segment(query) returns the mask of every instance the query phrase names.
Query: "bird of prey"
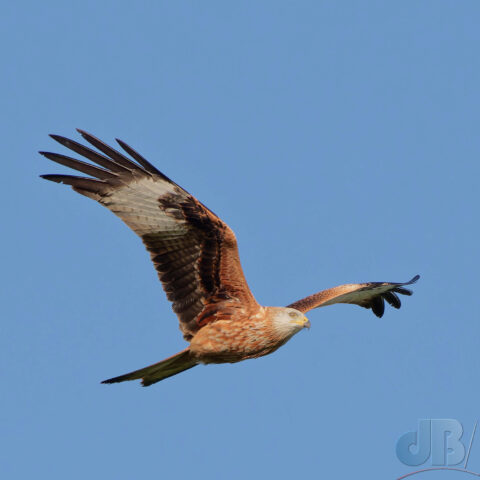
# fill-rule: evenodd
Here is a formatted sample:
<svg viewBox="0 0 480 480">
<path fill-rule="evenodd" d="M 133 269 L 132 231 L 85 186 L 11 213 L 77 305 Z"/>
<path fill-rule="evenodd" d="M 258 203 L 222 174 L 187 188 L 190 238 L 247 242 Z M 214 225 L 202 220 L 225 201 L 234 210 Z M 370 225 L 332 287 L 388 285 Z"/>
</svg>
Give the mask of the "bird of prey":
<svg viewBox="0 0 480 480">
<path fill-rule="evenodd" d="M 118 144 L 129 156 L 119 152 L 85 131 L 77 130 L 94 149 L 59 135 L 50 135 L 53 139 L 93 163 L 86 162 L 56 153 L 39 152 L 44 156 L 53 161 L 81 172 L 89 177 L 58 174 L 41 175 L 44 179 L 69 185 L 77 192 L 100 203 L 122 219 L 142 240 L 150 255 L 167 297 L 171 301 L 185 339 L 190 344 L 187 348 L 160 362 L 133 372 L 106 380 L 101 383 L 112 383 L 141 378 L 143 386 L 148 386 L 200 364 L 233 363 L 270 354 L 286 343 L 296 333 L 311 325 L 304 313 L 316 308 L 339 303 L 355 304 L 372 310 L 375 315 L 382 317 L 386 300 L 393 308 L 400 308 L 401 302 L 397 294 L 412 295 L 411 291 L 404 287 L 418 281 L 418 275 L 405 283 L 376 282 L 342 285 L 322 291 L 283 307 L 265 307 L 258 304 L 248 286 L 241 267 L 235 234 L 222 220 L 193 196 L 162 173 L 126 143 L 117 139 Z"/>
</svg>

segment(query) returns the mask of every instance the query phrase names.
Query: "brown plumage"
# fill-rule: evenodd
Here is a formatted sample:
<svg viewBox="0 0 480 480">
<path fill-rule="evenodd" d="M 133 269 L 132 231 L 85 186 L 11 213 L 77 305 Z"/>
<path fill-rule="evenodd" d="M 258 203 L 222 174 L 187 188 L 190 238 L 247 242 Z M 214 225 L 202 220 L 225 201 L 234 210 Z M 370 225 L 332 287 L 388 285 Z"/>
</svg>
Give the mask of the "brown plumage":
<svg viewBox="0 0 480 480">
<path fill-rule="evenodd" d="M 335 287 L 319 292 L 290 304 L 288 307 L 296 309 L 302 312 L 306 312 L 319 307 L 340 303 L 355 304 L 372 310 L 375 315 L 381 318 L 384 313 L 385 305 L 384 300 L 396 309 L 400 308 L 401 302 L 397 294 L 410 296 L 414 292 L 403 287 L 414 283 L 421 277 L 417 275 L 409 281 L 404 283 L 384 282 L 373 282 L 358 284 L 347 284 Z"/>
<path fill-rule="evenodd" d="M 336 303 L 352 303 L 371 309 L 380 318 L 384 313 L 384 299 L 395 308 L 401 307 L 397 294 L 411 295 L 412 291 L 402 288 L 416 281 L 418 276 L 406 283 L 371 283 L 344 285 L 323 291 L 300 300 L 286 307 L 262 307 L 256 301 L 247 285 L 239 259 L 236 237 L 231 229 L 210 210 L 182 188 L 159 171 L 138 153 L 122 141 L 116 140 L 122 148 L 132 159 L 117 151 L 86 132 L 78 131 L 97 151 L 62 136 L 50 135 L 59 143 L 94 163 L 89 163 L 56 153 L 39 152 L 49 159 L 90 176 L 42 175 L 44 179 L 69 185 L 77 192 L 99 202 L 121 218 L 142 240 L 148 251 L 173 310 L 177 315 L 184 338 L 191 344 L 186 349 L 156 364 L 103 382 L 110 383 L 139 379 L 146 386 L 202 363 L 231 363 L 272 353 L 303 328 L 311 326 L 303 314 L 311 309 Z"/>
</svg>

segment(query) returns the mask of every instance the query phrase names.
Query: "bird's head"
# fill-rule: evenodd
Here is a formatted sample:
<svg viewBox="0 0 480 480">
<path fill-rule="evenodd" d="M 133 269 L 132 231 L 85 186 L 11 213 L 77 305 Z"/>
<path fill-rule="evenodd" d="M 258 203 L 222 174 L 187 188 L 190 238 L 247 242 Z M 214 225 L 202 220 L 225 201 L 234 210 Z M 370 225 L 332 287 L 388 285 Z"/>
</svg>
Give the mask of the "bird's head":
<svg viewBox="0 0 480 480">
<path fill-rule="evenodd" d="M 286 337 L 290 337 L 304 328 L 310 328 L 310 323 L 303 313 L 295 309 L 286 307 L 288 308 L 277 308 L 275 313 L 273 316 L 273 325 L 279 335 Z"/>
</svg>

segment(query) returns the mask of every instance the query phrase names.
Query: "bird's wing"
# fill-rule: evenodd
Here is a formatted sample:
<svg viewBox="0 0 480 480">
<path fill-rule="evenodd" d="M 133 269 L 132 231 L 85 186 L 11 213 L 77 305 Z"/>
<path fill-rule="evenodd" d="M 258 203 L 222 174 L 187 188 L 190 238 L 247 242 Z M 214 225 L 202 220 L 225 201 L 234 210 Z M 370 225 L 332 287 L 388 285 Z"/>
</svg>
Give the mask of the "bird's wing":
<svg viewBox="0 0 480 480">
<path fill-rule="evenodd" d="M 373 282 L 358 284 L 348 284 L 335 287 L 322 291 L 288 305 L 288 307 L 296 309 L 304 313 L 315 308 L 340 303 L 355 304 L 372 310 L 375 315 L 379 317 L 383 316 L 385 306 L 384 299 L 394 308 L 400 308 L 401 302 L 397 294 L 407 295 L 410 296 L 413 292 L 403 286 L 414 284 L 420 277 L 418 274 L 409 281 L 404 283 L 380 282 Z"/>
<path fill-rule="evenodd" d="M 86 132 L 79 130 L 82 137 L 102 153 L 61 136 L 51 135 L 54 140 L 94 163 L 89 163 L 55 153 L 39 152 L 51 160 L 91 176 L 83 177 L 67 175 L 41 175 L 44 179 L 69 185 L 77 192 L 99 202 L 121 218 L 142 240 L 150 254 L 168 299 L 173 302 L 172 308 L 177 315 L 185 338 L 189 339 L 210 317 L 206 310 L 215 312 L 215 305 L 221 303 L 258 306 L 246 282 L 239 259 L 236 238 L 232 230 L 211 211 L 191 195 L 164 175 L 134 150 L 119 139 L 119 144 L 135 161 L 110 147 Z"/>
</svg>

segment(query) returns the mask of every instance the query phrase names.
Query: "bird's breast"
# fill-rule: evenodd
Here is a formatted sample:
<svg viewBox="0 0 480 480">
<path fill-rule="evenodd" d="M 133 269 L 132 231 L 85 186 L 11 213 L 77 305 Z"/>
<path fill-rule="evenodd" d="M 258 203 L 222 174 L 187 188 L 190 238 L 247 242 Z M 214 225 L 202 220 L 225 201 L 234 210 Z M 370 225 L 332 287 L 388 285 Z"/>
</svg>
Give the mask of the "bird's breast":
<svg viewBox="0 0 480 480">
<path fill-rule="evenodd" d="M 262 356 L 272 352 L 284 343 L 276 334 L 269 320 L 265 315 L 261 316 L 257 315 L 229 320 L 219 320 L 208 324 L 201 328 L 191 340 L 190 351 L 201 363 L 233 363 L 247 359 Z"/>
</svg>

